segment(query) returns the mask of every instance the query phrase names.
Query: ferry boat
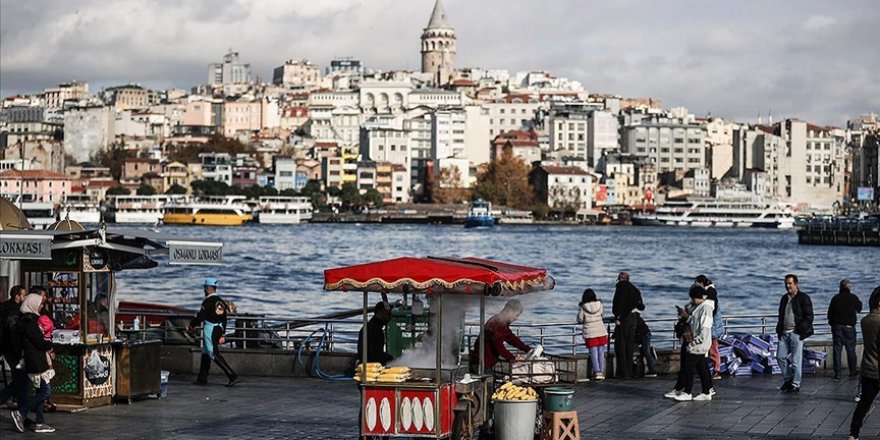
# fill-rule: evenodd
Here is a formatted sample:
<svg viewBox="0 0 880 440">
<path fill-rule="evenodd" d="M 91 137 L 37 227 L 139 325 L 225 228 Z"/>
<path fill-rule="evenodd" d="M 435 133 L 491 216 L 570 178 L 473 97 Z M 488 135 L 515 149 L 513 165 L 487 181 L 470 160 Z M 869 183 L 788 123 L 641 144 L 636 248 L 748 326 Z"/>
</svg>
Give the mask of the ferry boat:
<svg viewBox="0 0 880 440">
<path fill-rule="evenodd" d="M 533 214 L 531 211 L 510 209 L 506 210 L 503 210 L 497 220 L 497 224 L 533 224 L 534 222 Z"/>
<path fill-rule="evenodd" d="M 296 224 L 308 221 L 312 218 L 313 207 L 308 197 L 263 196 L 259 198 L 258 209 L 259 210 L 256 214 L 257 222 L 265 224 Z"/>
<path fill-rule="evenodd" d="M 665 226 L 720 227 L 742 228 L 749 227 L 787 229 L 792 228 L 794 224 L 794 218 L 790 207 L 776 202 L 766 201 L 742 201 L 706 199 L 689 199 L 685 201 L 669 201 L 664 205 L 659 207 L 652 213 L 637 213 L 632 215 L 632 223 L 636 225 Z"/>
<path fill-rule="evenodd" d="M 86 194 L 73 194 L 66 195 L 61 205 L 60 216 L 82 224 L 96 224 L 100 223 L 101 217 L 101 208 L 99 203 Z"/>
<path fill-rule="evenodd" d="M 220 226 L 239 226 L 254 219 L 250 209 L 246 203 L 244 196 L 227 196 L 206 199 L 202 201 L 182 202 L 171 202 L 165 206 L 165 213 L 162 221 L 167 224 Z"/>
<path fill-rule="evenodd" d="M 27 217 L 28 221 L 34 229 L 43 229 L 52 224 L 57 220 L 57 215 L 56 206 L 50 202 L 37 202 L 35 194 L 1 194 L 16 206 L 20 208 L 23 214 Z"/>
<path fill-rule="evenodd" d="M 109 216 L 111 220 L 116 223 L 139 224 L 155 224 L 163 219 L 165 205 L 174 200 L 178 201 L 186 199 L 186 196 L 153 195 L 149 196 L 130 195 L 128 196 L 109 196 L 108 198 L 110 203 Z"/>
<path fill-rule="evenodd" d="M 464 222 L 464 228 L 491 227 L 495 225 L 495 219 L 491 212 L 491 203 L 482 199 L 478 199 L 472 202 Z"/>
</svg>

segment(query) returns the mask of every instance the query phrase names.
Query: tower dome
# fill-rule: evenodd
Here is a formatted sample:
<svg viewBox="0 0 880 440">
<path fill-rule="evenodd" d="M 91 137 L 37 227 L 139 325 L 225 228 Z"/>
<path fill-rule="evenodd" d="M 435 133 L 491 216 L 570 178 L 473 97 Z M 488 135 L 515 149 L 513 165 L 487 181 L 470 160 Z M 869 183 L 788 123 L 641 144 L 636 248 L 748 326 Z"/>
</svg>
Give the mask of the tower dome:
<svg viewBox="0 0 880 440">
<path fill-rule="evenodd" d="M 422 72 L 432 74 L 432 83 L 436 86 L 441 86 L 450 83 L 454 67 L 456 48 L 456 41 L 455 32 L 449 23 L 441 0 L 436 0 L 428 25 L 423 31 L 421 38 Z"/>
</svg>

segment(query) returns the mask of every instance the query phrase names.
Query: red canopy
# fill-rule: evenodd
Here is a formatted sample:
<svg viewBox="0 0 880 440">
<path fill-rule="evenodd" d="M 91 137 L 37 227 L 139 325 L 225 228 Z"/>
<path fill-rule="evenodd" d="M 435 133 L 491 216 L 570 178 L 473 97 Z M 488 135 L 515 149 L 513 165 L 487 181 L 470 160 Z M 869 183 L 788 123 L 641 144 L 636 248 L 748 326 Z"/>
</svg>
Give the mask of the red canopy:
<svg viewBox="0 0 880 440">
<path fill-rule="evenodd" d="M 405 257 L 389 260 L 325 270 L 324 275 L 324 290 L 391 292 L 417 292 L 510 295 L 553 289 L 555 281 L 544 269 L 521 266 L 470 257 L 462 259 L 431 257 L 420 258 Z"/>
</svg>

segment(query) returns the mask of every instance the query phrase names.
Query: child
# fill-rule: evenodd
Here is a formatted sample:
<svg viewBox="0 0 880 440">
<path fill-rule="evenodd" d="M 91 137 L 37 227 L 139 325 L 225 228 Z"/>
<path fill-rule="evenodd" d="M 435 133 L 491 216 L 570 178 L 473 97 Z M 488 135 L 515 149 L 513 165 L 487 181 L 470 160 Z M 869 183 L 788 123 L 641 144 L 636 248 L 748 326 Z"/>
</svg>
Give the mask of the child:
<svg viewBox="0 0 880 440">
<path fill-rule="evenodd" d="M 582 324 L 583 332 L 583 336 L 586 346 L 590 353 L 593 376 L 593 380 L 604 380 L 605 360 L 605 352 L 608 342 L 608 335 L 607 330 L 603 322 L 603 307 L 601 302 L 597 297 L 595 292 L 591 289 L 586 289 L 583 293 L 578 312 L 577 322 Z"/>
<path fill-rule="evenodd" d="M 40 375 L 36 375 L 33 379 L 36 384 L 35 387 L 39 388 L 39 380 L 42 379 L 47 383 L 49 383 L 56 373 L 53 367 L 54 349 L 46 352 L 46 356 L 49 369 Z M 54 328 L 54 324 L 50 318 L 46 315 L 41 315 L 37 321 L 39 327 L 43 334 L 44 340 L 51 341 L 53 337 Z"/>
<path fill-rule="evenodd" d="M 644 377 L 657 377 L 656 362 L 656 355 L 651 340 L 652 333 L 649 327 L 639 313 L 637 314 L 636 333 L 636 339 L 640 344 L 640 355 L 644 358 L 647 365 L 647 371 Z"/>
</svg>

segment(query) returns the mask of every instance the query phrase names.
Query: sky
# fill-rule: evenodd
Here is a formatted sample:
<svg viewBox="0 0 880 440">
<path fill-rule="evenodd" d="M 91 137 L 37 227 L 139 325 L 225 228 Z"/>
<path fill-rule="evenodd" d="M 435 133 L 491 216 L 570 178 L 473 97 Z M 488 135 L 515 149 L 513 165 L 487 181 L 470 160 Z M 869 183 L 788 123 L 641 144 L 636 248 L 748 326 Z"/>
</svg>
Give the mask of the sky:
<svg viewBox="0 0 880 440">
<path fill-rule="evenodd" d="M 692 113 L 749 122 L 772 113 L 774 120 L 793 116 L 821 125 L 845 126 L 847 120 L 868 112 L 880 112 L 880 48 L 876 31 L 880 10 L 875 0 L 857 0 L 842 2 L 782 0 L 778 1 L 492 0 L 444 0 L 444 8 L 457 36 L 456 66 L 545 71 L 580 82 L 591 93 L 612 93 L 627 97 L 652 97 L 662 100 L 665 107 L 686 106 Z M 374 70 L 420 69 L 419 38 L 431 15 L 433 0 L 0 0 L 0 96 L 35 92 L 69 80 L 87 81 L 92 93 L 109 86 L 136 83 L 152 88 L 189 88 L 207 81 L 207 64 L 220 61 L 229 48 L 233 48 L 263 81 L 271 81 L 272 69 L 291 59 L 307 59 L 325 68 L 334 57 L 355 57 Z"/>
</svg>

